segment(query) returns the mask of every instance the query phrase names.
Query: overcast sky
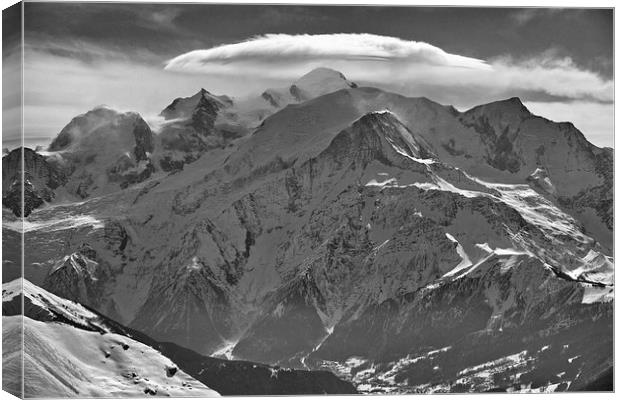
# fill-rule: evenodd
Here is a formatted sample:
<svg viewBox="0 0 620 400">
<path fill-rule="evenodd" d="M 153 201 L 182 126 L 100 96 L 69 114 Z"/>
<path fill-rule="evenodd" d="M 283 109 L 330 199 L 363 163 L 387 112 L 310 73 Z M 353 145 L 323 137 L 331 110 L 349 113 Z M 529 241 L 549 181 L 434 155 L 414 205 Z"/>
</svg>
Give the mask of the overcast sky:
<svg viewBox="0 0 620 400">
<path fill-rule="evenodd" d="M 122 110 L 136 110 L 149 120 L 176 97 L 192 95 L 202 87 L 214 93 L 241 96 L 260 92 L 268 87 L 284 86 L 318 65 L 341 70 L 350 80 L 414 96 L 425 96 L 444 104 L 452 104 L 462 110 L 481 103 L 517 96 L 535 113 L 559 121 L 571 121 L 597 146 L 613 146 L 613 15 L 611 10 L 557 9 L 370 7 L 211 5 L 25 3 L 25 131 L 30 143 L 48 143 L 72 117 L 103 103 Z M 19 134 L 5 127 L 4 142 Z M 5 50 L 2 58 L 6 62 L 16 55 Z"/>
</svg>

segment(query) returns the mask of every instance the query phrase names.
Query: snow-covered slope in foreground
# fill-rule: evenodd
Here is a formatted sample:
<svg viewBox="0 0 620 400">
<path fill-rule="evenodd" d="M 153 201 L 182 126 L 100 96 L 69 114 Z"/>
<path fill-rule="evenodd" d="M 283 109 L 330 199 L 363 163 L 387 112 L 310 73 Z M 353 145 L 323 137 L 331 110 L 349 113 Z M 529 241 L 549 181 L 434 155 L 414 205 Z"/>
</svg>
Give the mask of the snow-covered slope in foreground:
<svg viewBox="0 0 620 400">
<path fill-rule="evenodd" d="M 53 295 L 33 285 L 27 281 L 23 281 L 27 317 L 22 317 L 18 315 L 3 316 L 4 358 L 10 355 L 10 348 L 19 349 L 14 340 L 19 339 L 23 328 L 24 348 L 25 397 L 121 397 L 154 395 L 180 397 L 190 396 L 203 397 L 219 396 L 218 394 L 182 371 L 170 360 L 149 346 L 122 335 L 107 332 L 105 325 L 97 321 L 97 316 L 80 305 Z M 18 279 L 3 286 L 3 305 L 18 302 L 22 281 Z M 54 315 L 64 317 L 64 324 L 62 318 L 45 322 Z M 5 373 L 18 370 L 7 365 Z M 19 361 L 19 357 L 9 357 L 14 363 Z M 89 325 L 93 330 L 83 329 Z M 38 317 L 43 320 L 36 320 L 30 317 Z"/>
<path fill-rule="evenodd" d="M 47 323 L 24 317 L 23 322 L 25 350 L 24 369 L 28 378 L 25 382 L 25 396 L 30 397 L 117 397 L 154 395 L 179 397 L 185 396 L 209 397 L 219 395 L 215 392 L 176 368 L 171 361 L 146 345 L 117 334 L 108 334 L 102 335 L 96 332 L 80 330 L 72 326 L 58 323 Z M 22 319 L 18 316 L 4 317 L 2 334 L 6 337 L 16 337 L 20 334 Z M 174 375 L 170 371 L 177 371 Z"/>
</svg>

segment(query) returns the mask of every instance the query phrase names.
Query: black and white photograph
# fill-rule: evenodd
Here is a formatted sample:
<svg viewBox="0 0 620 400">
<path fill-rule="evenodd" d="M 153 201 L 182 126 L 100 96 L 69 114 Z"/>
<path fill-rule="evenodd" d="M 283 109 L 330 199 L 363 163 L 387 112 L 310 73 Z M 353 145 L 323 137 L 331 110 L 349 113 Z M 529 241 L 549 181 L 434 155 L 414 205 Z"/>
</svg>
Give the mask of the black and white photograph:
<svg viewBox="0 0 620 400">
<path fill-rule="evenodd" d="M 2 4 L 2 378 L 3 398 L 77 398 L 267 396 L 317 396 L 589 392 L 614 393 L 614 127 L 614 2 L 515 4 L 401 3 L 388 4 L 103 1 L 23 1 Z"/>
</svg>

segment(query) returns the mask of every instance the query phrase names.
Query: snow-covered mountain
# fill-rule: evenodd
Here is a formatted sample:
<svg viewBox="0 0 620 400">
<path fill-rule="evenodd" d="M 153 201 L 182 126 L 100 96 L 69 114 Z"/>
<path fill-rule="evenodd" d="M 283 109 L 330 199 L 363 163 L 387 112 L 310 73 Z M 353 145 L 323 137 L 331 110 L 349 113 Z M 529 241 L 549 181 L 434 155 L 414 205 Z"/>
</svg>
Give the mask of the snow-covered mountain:
<svg viewBox="0 0 620 400">
<path fill-rule="evenodd" d="M 17 372 L 21 369 L 17 364 L 23 362 L 20 353 L 22 336 L 23 344 L 24 397 L 74 397 L 141 396 L 150 395 L 184 397 L 188 396 L 215 397 L 217 393 L 179 369 L 177 365 L 154 349 L 127 336 L 118 334 L 99 316 L 78 304 L 63 299 L 37 287 L 26 280 L 19 279 L 3 285 L 3 370 L 5 375 Z M 20 382 L 6 375 L 3 380 L 9 382 Z M 12 392 L 19 394 L 22 388 L 12 386 Z M 24 305 L 23 318 L 21 314 L 22 293 Z"/>
<path fill-rule="evenodd" d="M 235 123 L 234 113 L 229 112 L 233 105 L 232 100 L 225 96 L 214 96 L 203 88 L 198 93 L 188 98 L 177 98 L 159 114 L 165 121 L 158 136 L 160 149 L 156 156 L 159 160 L 160 167 L 165 171 L 171 171 L 182 169 L 184 164 L 192 162 L 198 158 L 206 151 L 214 148 L 226 146 L 230 141 L 246 133 L 245 128 Z M 232 117 L 226 119 L 227 115 Z"/>
<path fill-rule="evenodd" d="M 342 73 L 331 69 L 322 67 L 311 71 L 297 80 L 287 88 L 271 89 L 265 90 L 261 95 L 262 98 L 275 108 L 281 108 L 289 104 L 299 103 L 342 89 L 354 88 L 358 85 L 348 80 Z"/>
<path fill-rule="evenodd" d="M 24 369 L 24 397 L 54 396 L 58 397 L 161 396 L 188 397 L 210 397 L 235 394 L 302 394 L 325 393 L 355 393 L 353 386 L 339 379 L 329 372 L 314 372 L 285 369 L 256 363 L 224 360 L 203 356 L 170 343 L 160 343 L 139 332 L 127 328 L 81 305 L 50 293 L 26 280 L 18 279 L 3 284 L 3 354 L 4 388 L 17 395 L 21 393 L 20 378 L 22 365 Z M 206 386 L 207 381 L 209 386 L 217 388 L 218 393 Z M 24 353 L 23 363 L 21 349 Z"/>
<path fill-rule="evenodd" d="M 425 98 L 413 98 L 353 84 L 336 71 L 321 69 L 310 72 L 285 90 L 268 90 L 271 96 L 241 101 L 202 90 L 192 97 L 177 99 L 161 113 L 167 123 L 153 136 L 149 176 L 102 190 L 94 184 L 84 199 L 67 201 L 63 194 L 84 168 L 76 169 L 53 197 L 25 219 L 25 245 L 38 251 L 25 253 L 26 278 L 52 292 L 78 302 L 160 341 L 172 342 L 205 355 L 215 355 L 298 368 L 329 370 L 356 384 L 359 391 L 411 392 L 509 390 L 574 390 L 586 387 L 609 372 L 612 365 L 613 257 L 612 151 L 591 145 L 570 123 L 556 123 L 531 114 L 516 97 L 461 112 Z M 123 149 L 138 147 L 132 129 L 114 130 L 127 140 Z M 2 227 L 8 238 L 22 228 L 18 221 L 6 221 Z M 66 157 L 62 149 L 42 155 L 51 165 Z"/>
<path fill-rule="evenodd" d="M 76 117 L 58 134 L 49 147 L 46 161 L 67 177 L 67 182 L 59 192 L 64 199 L 83 198 L 105 194 L 145 180 L 155 171 L 150 156 L 154 149 L 154 137 L 148 124 L 136 113 L 130 112 L 122 113 L 104 106 L 100 106 L 84 114 Z"/>
</svg>

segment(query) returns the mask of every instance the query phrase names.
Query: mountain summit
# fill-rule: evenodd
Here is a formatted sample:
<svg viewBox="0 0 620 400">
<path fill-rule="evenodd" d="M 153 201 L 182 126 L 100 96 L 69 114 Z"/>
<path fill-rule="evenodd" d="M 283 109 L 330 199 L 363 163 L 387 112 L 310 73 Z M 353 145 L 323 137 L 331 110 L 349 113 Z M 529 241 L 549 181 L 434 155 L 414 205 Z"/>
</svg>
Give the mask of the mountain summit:
<svg viewBox="0 0 620 400">
<path fill-rule="evenodd" d="M 210 107 L 216 110 L 230 106 L 233 102 L 226 96 L 217 96 L 212 94 L 202 87 L 197 93 L 192 96 L 183 98 L 177 98 L 159 114 L 166 119 L 166 120 L 191 117 L 195 110 L 201 106 L 208 103 Z"/>
<path fill-rule="evenodd" d="M 294 92 L 300 94 L 306 99 L 313 98 L 342 89 L 356 88 L 357 84 L 346 79 L 346 78 L 342 73 L 332 69 L 322 67 L 314 69 L 294 82 L 290 89 L 292 95 Z M 296 87 L 299 91 L 292 89 Z"/>
<path fill-rule="evenodd" d="M 274 107 L 280 108 L 292 103 L 299 103 L 330 93 L 343 89 L 357 88 L 357 84 L 348 80 L 342 73 L 332 69 L 322 67 L 314 69 L 297 80 L 288 88 L 272 89 L 267 89 L 261 96 Z"/>
</svg>

